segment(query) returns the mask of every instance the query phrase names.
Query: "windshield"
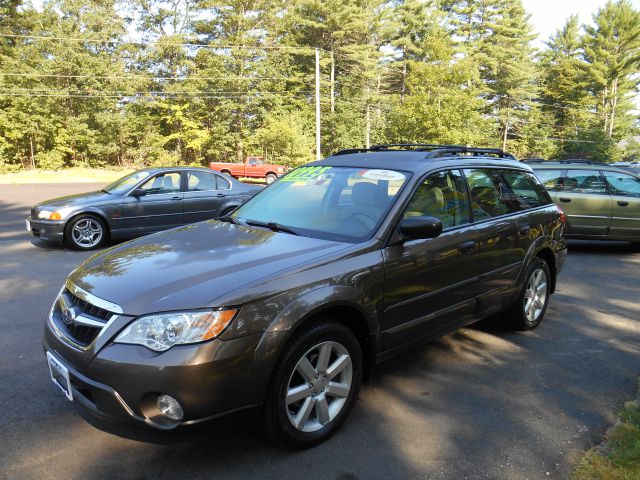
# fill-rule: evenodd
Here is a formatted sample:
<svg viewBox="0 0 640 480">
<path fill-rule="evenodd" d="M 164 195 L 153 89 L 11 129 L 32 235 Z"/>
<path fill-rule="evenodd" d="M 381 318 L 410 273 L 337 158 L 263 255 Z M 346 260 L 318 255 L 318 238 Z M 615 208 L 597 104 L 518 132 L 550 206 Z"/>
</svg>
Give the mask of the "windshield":
<svg viewBox="0 0 640 480">
<path fill-rule="evenodd" d="M 238 221 L 256 224 L 278 224 L 289 228 L 302 235 L 340 241 L 354 242 L 366 240 L 372 235 L 407 179 L 408 175 L 399 171 L 389 170 L 343 167 L 308 166 L 299 168 L 291 172 L 254 197 L 234 212 L 232 217 Z"/>
<path fill-rule="evenodd" d="M 101 190 L 111 194 L 122 194 L 127 192 L 135 185 L 142 180 L 150 176 L 150 172 L 142 170 L 143 171 L 138 171 L 123 177 L 108 185 Z"/>
</svg>

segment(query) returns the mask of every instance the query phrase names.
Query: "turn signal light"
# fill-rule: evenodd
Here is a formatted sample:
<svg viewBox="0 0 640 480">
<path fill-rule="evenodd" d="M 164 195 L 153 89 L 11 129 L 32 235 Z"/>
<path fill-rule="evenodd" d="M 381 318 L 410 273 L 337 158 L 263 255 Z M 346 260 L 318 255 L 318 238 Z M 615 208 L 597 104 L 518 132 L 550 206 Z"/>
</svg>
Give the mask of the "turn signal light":
<svg viewBox="0 0 640 480">
<path fill-rule="evenodd" d="M 560 207 L 556 205 L 557 211 L 558 211 L 560 220 L 562 224 L 565 224 L 566 222 L 566 216 L 563 211 Z"/>
<path fill-rule="evenodd" d="M 60 214 L 56 211 L 55 211 L 51 213 L 49 219 L 52 220 L 61 220 L 62 218 Z"/>
</svg>

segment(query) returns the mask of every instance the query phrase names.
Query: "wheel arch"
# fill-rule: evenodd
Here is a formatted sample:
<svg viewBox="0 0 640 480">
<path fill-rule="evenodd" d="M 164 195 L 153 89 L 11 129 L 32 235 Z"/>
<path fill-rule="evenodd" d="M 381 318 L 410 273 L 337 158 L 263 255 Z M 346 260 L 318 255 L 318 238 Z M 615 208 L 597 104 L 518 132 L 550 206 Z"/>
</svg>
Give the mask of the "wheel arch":
<svg viewBox="0 0 640 480">
<path fill-rule="evenodd" d="M 64 235 L 67 236 L 67 231 L 71 224 L 73 220 L 82 215 L 91 215 L 96 217 L 100 219 L 104 224 L 106 228 L 105 234 L 107 235 L 107 240 L 111 235 L 111 226 L 106 216 L 102 211 L 95 209 L 88 208 L 90 209 L 84 209 L 81 211 L 73 213 L 66 222 L 64 231 Z"/>
</svg>

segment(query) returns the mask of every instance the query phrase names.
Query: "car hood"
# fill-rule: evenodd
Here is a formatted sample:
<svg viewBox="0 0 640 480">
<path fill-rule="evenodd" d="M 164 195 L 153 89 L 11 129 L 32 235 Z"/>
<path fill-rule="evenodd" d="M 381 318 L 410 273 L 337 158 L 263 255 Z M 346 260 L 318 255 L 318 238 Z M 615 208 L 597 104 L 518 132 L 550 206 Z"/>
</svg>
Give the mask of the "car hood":
<svg viewBox="0 0 640 480">
<path fill-rule="evenodd" d="M 60 208 L 81 205 L 87 205 L 101 203 L 108 201 L 112 201 L 115 197 L 107 193 L 100 191 L 93 191 L 95 192 L 90 192 L 60 197 L 48 200 L 35 205 L 35 209 L 39 210 L 50 207 L 55 208 Z"/>
<path fill-rule="evenodd" d="M 165 231 L 122 244 L 93 256 L 70 275 L 71 283 L 98 297 L 121 306 L 125 314 L 136 315 L 163 311 L 201 308 L 220 296 L 238 288 L 328 254 L 347 248 L 348 244 L 275 232 L 257 227 L 247 227 L 211 220 Z"/>
</svg>

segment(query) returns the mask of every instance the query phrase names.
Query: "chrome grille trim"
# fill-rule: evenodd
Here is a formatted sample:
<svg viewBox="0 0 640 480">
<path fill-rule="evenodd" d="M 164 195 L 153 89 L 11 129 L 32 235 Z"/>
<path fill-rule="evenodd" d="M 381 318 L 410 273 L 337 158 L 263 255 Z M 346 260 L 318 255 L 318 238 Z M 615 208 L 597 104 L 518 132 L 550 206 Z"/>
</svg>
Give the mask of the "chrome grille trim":
<svg viewBox="0 0 640 480">
<path fill-rule="evenodd" d="M 69 280 L 67 280 L 65 285 L 68 290 L 73 294 L 79 298 L 99 308 L 118 314 L 122 314 L 123 312 L 122 308 L 118 305 L 114 303 L 107 301 L 88 292 L 75 285 Z"/>
</svg>

